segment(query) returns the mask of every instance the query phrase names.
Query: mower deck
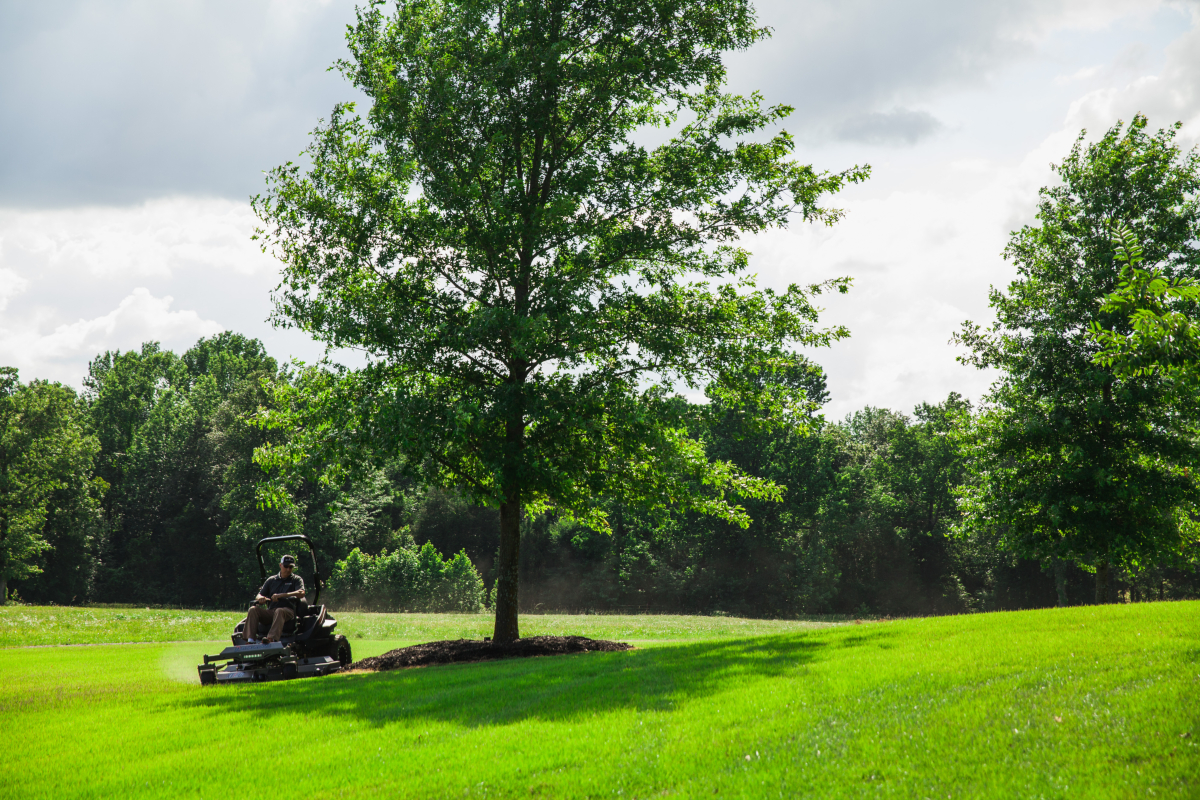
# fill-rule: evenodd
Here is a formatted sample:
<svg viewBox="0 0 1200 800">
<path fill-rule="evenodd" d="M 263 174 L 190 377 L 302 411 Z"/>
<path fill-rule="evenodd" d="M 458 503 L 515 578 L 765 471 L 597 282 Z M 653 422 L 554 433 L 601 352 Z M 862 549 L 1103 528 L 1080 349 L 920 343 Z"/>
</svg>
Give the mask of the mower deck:
<svg viewBox="0 0 1200 800">
<path fill-rule="evenodd" d="M 220 654 L 214 656 L 204 655 L 204 664 L 198 667 L 201 684 L 252 682 L 277 680 L 324 675 L 339 671 L 342 665 L 338 660 L 328 656 L 298 658 L 289 646 L 279 643 L 251 644 L 226 647 Z M 215 665 L 225 662 L 223 669 Z"/>
</svg>

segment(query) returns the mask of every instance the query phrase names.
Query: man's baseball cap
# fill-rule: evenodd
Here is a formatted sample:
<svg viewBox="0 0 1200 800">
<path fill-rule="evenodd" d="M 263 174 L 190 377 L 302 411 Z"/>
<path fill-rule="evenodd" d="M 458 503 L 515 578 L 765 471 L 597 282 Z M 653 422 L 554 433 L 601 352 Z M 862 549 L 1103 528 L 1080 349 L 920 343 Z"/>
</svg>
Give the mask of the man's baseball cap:
<svg viewBox="0 0 1200 800">
<path fill-rule="evenodd" d="M 283 555 L 280 561 L 280 566 L 295 566 L 295 558 L 291 555 Z"/>
</svg>

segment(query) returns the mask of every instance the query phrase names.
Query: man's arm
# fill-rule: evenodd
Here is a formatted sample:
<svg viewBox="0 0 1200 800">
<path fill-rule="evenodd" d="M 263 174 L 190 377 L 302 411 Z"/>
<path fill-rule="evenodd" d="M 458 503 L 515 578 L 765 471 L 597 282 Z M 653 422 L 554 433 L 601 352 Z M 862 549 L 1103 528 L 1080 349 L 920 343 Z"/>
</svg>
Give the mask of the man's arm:
<svg viewBox="0 0 1200 800">
<path fill-rule="evenodd" d="M 283 593 L 279 593 L 272 595 L 271 600 L 276 601 L 287 598 L 301 598 L 305 596 L 305 590 L 303 580 L 300 578 L 296 578 L 299 583 L 299 588 L 294 591 Z"/>
<path fill-rule="evenodd" d="M 271 601 L 271 596 L 267 593 L 271 590 L 272 580 L 269 578 L 258 591 L 254 599 L 252 604 L 259 604 L 269 602 Z"/>
</svg>

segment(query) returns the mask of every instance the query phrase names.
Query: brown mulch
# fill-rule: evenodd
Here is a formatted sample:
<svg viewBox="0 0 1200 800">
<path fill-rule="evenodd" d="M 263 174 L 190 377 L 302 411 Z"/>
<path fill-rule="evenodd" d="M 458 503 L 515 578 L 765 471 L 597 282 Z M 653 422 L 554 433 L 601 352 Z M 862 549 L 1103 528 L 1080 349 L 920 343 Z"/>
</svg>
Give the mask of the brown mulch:
<svg viewBox="0 0 1200 800">
<path fill-rule="evenodd" d="M 595 651 L 609 652 L 631 650 L 632 646 L 625 643 L 591 639 L 579 636 L 536 636 L 505 643 L 464 639 L 432 642 L 393 650 L 378 656 L 363 659 L 352 664 L 350 670 L 378 671 L 462 662 L 474 662 L 508 658 L 559 655 Z"/>
</svg>

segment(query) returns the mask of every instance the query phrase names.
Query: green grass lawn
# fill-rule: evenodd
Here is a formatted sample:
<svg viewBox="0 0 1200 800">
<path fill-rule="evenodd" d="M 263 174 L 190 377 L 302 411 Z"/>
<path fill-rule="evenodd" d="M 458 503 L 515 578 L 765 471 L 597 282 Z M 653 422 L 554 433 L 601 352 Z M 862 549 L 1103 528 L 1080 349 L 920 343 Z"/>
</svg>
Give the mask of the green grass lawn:
<svg viewBox="0 0 1200 800">
<path fill-rule="evenodd" d="M 1200 782 L 1200 603 L 1164 603 L 935 618 L 818 628 L 703 618 L 527 617 L 522 632 L 556 631 L 619 639 L 623 629 L 643 633 L 638 650 L 328 677 L 262 685 L 199 687 L 193 666 L 210 646 L 202 642 L 52 647 L 10 647 L 0 651 L 0 724 L 6 752 L 0 762 L 0 797 L 238 797 L 270 791 L 305 797 L 883 797 L 1199 797 Z M 401 616 L 393 624 L 364 615 L 364 628 L 403 642 L 486 631 L 486 621 L 475 617 Z M 355 640 L 356 656 L 380 653 L 393 643 L 367 638 Z M 23 637 L 5 608 L 5 643 Z M 93 642 L 104 637 L 98 624 L 86 629 Z M 155 620 L 144 620 L 124 630 L 152 628 Z"/>
<path fill-rule="evenodd" d="M 225 640 L 246 613 L 126 608 L 39 607 L 12 605 L 0 607 L 0 647 L 67 644 L 204 641 Z M 596 638 L 650 642 L 745 637 L 826 627 L 835 623 L 818 620 L 793 621 L 666 615 L 529 615 L 521 617 L 523 635 L 586 635 Z M 412 643 L 461 638 L 481 638 L 493 632 L 493 618 L 485 614 L 396 614 L 335 612 L 339 631 L 352 639 L 399 641 Z"/>
</svg>

